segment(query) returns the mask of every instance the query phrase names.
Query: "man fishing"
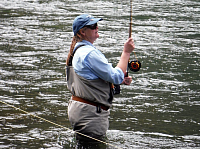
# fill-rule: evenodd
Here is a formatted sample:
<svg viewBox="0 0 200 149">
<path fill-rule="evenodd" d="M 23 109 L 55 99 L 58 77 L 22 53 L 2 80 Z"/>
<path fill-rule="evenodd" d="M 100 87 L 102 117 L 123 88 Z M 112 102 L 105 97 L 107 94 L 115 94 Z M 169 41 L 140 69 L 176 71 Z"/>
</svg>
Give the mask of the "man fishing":
<svg viewBox="0 0 200 149">
<path fill-rule="evenodd" d="M 68 112 L 69 120 L 74 130 L 75 131 L 86 135 L 94 138 L 101 139 L 101 137 L 105 136 L 109 126 L 109 122 L 108 118 L 110 113 L 108 109 L 112 106 L 113 94 L 113 84 L 123 84 L 130 85 L 132 78 L 130 77 L 125 77 L 126 75 L 127 66 L 131 53 L 134 49 L 134 43 L 132 38 L 130 38 L 125 42 L 123 51 L 120 58 L 119 62 L 115 68 L 109 63 L 105 57 L 93 44 L 98 37 L 99 39 L 98 28 L 97 22 L 103 20 L 100 18 L 95 18 L 92 16 L 87 14 L 83 14 L 76 17 L 73 23 L 73 29 L 74 35 L 68 55 L 66 62 L 67 68 L 67 80 L 68 88 L 71 92 L 72 96 L 69 102 L 68 108 Z M 77 139 L 79 140 L 83 139 L 83 137 L 77 134 Z"/>
</svg>

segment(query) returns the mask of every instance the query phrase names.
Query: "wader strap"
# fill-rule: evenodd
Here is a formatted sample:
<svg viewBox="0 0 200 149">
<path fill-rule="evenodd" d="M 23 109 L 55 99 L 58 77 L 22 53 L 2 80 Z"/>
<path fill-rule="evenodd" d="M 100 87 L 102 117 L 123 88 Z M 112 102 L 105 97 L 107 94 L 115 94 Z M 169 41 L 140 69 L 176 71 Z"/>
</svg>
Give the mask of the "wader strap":
<svg viewBox="0 0 200 149">
<path fill-rule="evenodd" d="M 72 66 L 72 63 L 73 57 L 78 48 L 83 47 L 81 46 L 86 46 L 84 45 L 79 45 L 73 52 L 71 56 L 70 55 L 69 64 L 68 66 Z"/>
</svg>

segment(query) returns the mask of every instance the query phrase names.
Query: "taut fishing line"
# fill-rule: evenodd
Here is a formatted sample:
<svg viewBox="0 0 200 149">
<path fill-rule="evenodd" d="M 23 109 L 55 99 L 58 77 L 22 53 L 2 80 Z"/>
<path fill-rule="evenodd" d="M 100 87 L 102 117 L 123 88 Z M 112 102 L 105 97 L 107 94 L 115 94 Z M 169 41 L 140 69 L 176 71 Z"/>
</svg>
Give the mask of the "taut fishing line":
<svg viewBox="0 0 200 149">
<path fill-rule="evenodd" d="M 121 148 L 116 146 L 108 143 L 101 140 L 99 140 L 97 139 L 86 135 L 72 130 L 68 128 L 53 122 L 38 116 L 30 113 L 26 111 L 16 107 L 0 100 L 0 102 L 6 105 L 22 112 L 34 117 L 44 121 L 50 123 L 54 125 L 70 131 L 78 134 L 88 138 L 104 144 L 111 146 L 117 149 L 123 149 Z"/>
</svg>

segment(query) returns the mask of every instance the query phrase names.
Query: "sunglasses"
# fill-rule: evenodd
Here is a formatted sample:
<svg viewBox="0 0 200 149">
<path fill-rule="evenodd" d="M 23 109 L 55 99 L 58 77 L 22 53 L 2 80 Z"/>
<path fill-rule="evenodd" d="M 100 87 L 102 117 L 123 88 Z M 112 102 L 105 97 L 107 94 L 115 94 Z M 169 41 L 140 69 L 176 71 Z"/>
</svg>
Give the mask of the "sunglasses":
<svg viewBox="0 0 200 149">
<path fill-rule="evenodd" d="M 92 30 L 96 29 L 97 27 L 97 23 L 91 25 L 87 25 L 86 27 L 91 29 Z"/>
</svg>

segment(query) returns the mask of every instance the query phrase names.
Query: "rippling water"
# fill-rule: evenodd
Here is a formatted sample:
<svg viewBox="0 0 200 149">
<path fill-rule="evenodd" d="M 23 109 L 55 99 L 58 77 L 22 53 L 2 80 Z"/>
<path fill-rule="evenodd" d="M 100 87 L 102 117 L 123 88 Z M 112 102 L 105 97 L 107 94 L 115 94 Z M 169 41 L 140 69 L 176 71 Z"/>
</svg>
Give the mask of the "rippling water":
<svg viewBox="0 0 200 149">
<path fill-rule="evenodd" d="M 133 79 L 131 86 L 121 86 L 122 90 L 121 94 L 115 97 L 110 117 L 110 126 L 107 136 L 107 142 L 122 148 L 189 148 L 200 147 L 200 80 L 200 2 L 197 0 L 171 0 L 165 1 L 157 0 L 153 1 L 147 0 L 141 1 L 133 1 L 133 30 L 132 35 L 135 41 L 135 53 L 143 65 L 138 73 L 129 72 Z M 103 52 L 109 60 L 115 66 L 119 60 L 123 45 L 128 37 L 129 17 L 129 1 L 87 0 L 70 0 L 66 1 L 62 0 L 53 1 L 37 0 L 2 0 L 0 4 L 0 101 L 8 103 L 29 112 L 71 129 L 67 115 L 67 107 L 70 94 L 66 87 L 65 74 L 64 69 L 65 65 L 65 61 L 73 35 L 71 26 L 74 18 L 81 13 L 88 13 L 105 19 L 99 23 L 99 30 L 100 38 L 95 42 L 95 46 Z M 4 104 L 0 102 L 0 148 L 51 148 L 75 148 L 74 134 L 70 131 L 40 120 Z M 131 59 L 137 58 L 132 54 Z M 112 148 L 108 144 L 106 148 Z"/>
</svg>

